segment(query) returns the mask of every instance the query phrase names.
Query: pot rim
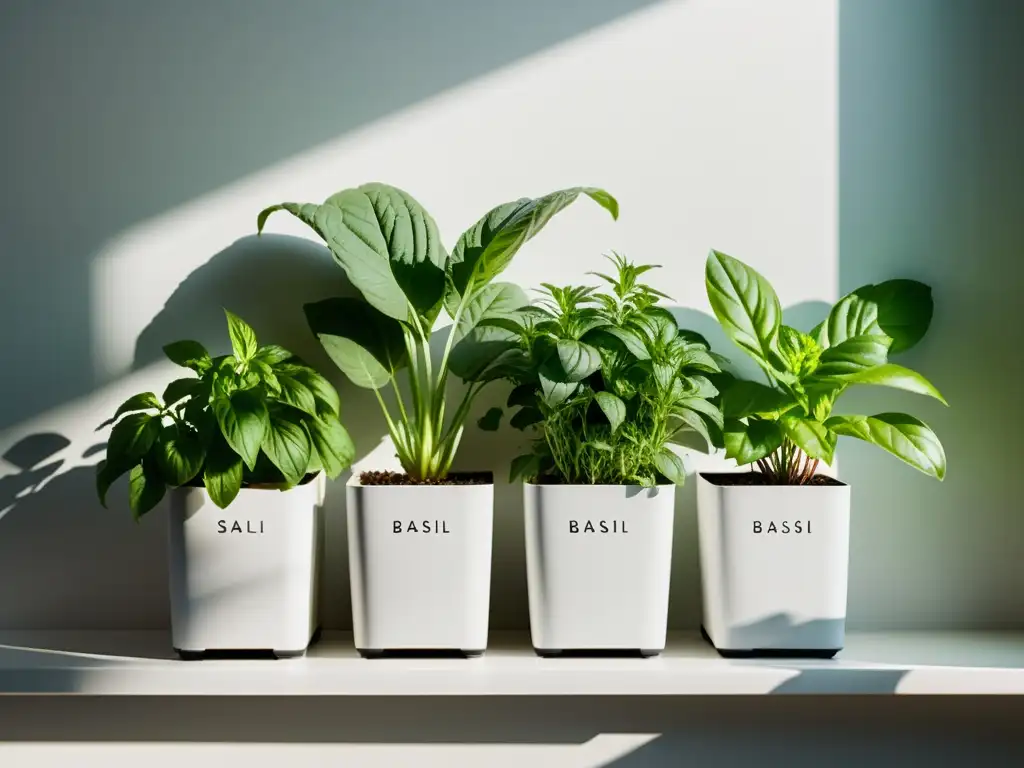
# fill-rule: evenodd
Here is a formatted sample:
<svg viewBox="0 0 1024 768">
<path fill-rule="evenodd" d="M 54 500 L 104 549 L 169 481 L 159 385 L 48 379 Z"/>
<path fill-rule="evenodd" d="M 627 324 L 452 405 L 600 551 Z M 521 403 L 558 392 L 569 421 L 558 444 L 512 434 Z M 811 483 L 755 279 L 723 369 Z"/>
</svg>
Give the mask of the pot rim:
<svg viewBox="0 0 1024 768">
<path fill-rule="evenodd" d="M 731 472 L 697 472 L 698 479 L 714 487 L 719 488 L 759 490 L 773 488 L 801 489 L 805 492 L 813 491 L 818 492 L 829 489 L 851 488 L 849 484 L 835 477 L 831 478 L 837 484 L 815 485 L 778 484 L 766 485 L 755 485 L 727 484 L 715 482 L 711 478 L 727 475 L 743 474 L 743 471 Z"/>
</svg>

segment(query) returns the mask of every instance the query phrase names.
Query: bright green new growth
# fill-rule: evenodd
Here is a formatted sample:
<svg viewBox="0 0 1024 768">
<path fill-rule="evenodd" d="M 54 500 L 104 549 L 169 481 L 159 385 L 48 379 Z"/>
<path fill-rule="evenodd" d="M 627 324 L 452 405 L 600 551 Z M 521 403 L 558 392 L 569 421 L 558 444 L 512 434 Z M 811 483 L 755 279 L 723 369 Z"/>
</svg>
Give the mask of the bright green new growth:
<svg viewBox="0 0 1024 768">
<path fill-rule="evenodd" d="M 653 265 L 635 266 L 617 254 L 609 258 L 617 269 L 614 276 L 596 273 L 610 288 L 602 293 L 593 287 L 560 287 L 544 284 L 544 299 L 507 317 L 487 320 L 518 342 L 502 362 L 503 377 L 515 383 L 506 405 L 518 409 L 509 422 L 516 428 L 534 427 L 540 434 L 531 452 L 513 461 L 510 481 L 519 476 L 569 484 L 639 484 L 647 487 L 666 481 L 681 485 L 686 477 L 680 457 L 668 447 L 685 432 L 696 432 L 709 443 L 720 438 L 723 420 L 717 408 L 708 401 L 718 393 L 707 376 L 721 370 L 706 341 L 696 333 L 679 329 L 672 314 L 655 304 L 665 295 L 638 281 Z M 503 413 L 493 408 L 480 422 L 482 428 L 496 428 Z"/>
<path fill-rule="evenodd" d="M 163 347 L 169 360 L 194 372 L 196 376 L 173 380 L 165 389 L 162 399 L 149 392 L 130 397 L 103 426 L 113 423 L 105 459 L 97 466 L 97 491 L 102 504 L 111 483 L 128 471 L 130 507 L 137 519 L 149 511 L 163 498 L 166 488 L 193 484 L 200 477 L 214 503 L 224 509 L 234 500 L 243 485 L 273 486 L 284 490 L 302 482 L 308 474 L 323 471 L 333 479 L 351 464 L 355 451 L 351 439 L 339 420 L 340 399 L 328 380 L 278 345 L 259 347 L 254 331 L 242 319 L 226 311 L 233 354 L 213 359 L 198 341 L 179 341 Z"/>
<path fill-rule="evenodd" d="M 416 479 L 444 479 L 452 465 L 472 402 L 488 381 L 501 377 L 492 369 L 515 342 L 499 335 L 480 321 L 509 313 L 529 302 L 523 291 L 513 284 L 493 282 L 523 245 L 555 215 L 584 194 L 618 218 L 618 202 L 604 190 L 580 187 L 555 192 L 537 199 L 526 198 L 495 207 L 460 237 L 450 255 L 442 245 L 434 220 L 410 194 L 391 186 L 374 183 L 338 192 L 320 205 L 283 203 L 260 212 L 257 222 L 259 232 L 272 212 L 285 209 L 315 230 L 363 298 L 334 298 L 305 306 L 307 321 L 334 362 L 356 386 L 374 389 L 403 469 Z M 438 365 L 432 362 L 430 343 L 434 324 L 443 307 L 453 322 Z M 448 409 L 446 389 L 450 372 L 469 384 L 454 411 Z M 408 367 L 409 403 L 398 388 L 397 372 Z M 398 413 L 392 413 L 379 390 L 391 384 Z"/>
<path fill-rule="evenodd" d="M 846 435 L 876 444 L 927 475 L 943 480 L 947 461 L 940 441 L 926 423 L 902 413 L 882 413 L 871 416 L 831 415 L 837 399 L 851 386 L 859 384 L 880 385 L 931 396 L 946 404 L 938 390 L 917 372 L 888 361 L 889 355 L 907 350 L 919 342 L 929 327 L 934 307 L 929 287 L 913 280 L 896 280 L 865 286 L 842 298 L 830 311 L 828 318 L 807 334 L 782 324 L 781 304 L 767 279 L 743 263 L 718 251 L 711 251 L 706 263 L 706 286 L 711 305 L 726 334 L 760 366 L 769 384 L 737 379 L 726 373 L 716 377 L 725 423 L 722 448 L 741 465 L 755 465 L 777 484 L 807 484 L 822 461 L 831 465 L 838 435 Z"/>
</svg>

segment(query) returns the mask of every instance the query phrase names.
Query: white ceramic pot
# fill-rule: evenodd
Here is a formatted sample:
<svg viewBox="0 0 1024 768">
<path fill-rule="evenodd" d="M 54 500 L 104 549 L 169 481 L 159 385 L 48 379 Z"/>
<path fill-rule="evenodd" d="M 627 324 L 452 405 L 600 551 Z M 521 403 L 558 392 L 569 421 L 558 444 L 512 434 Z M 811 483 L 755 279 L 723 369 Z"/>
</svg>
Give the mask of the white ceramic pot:
<svg viewBox="0 0 1024 768">
<path fill-rule="evenodd" d="M 568 651 L 608 650 L 637 651 L 646 656 L 656 655 L 665 648 L 671 566 L 675 489 L 671 484 L 647 489 L 639 486 L 524 484 L 526 553 L 531 635 L 534 648 L 542 657 Z"/>
<path fill-rule="evenodd" d="M 471 657 L 482 654 L 487 647 L 491 570 L 493 514 L 493 484 L 420 486 L 362 485 L 354 475 L 347 486 L 347 513 L 354 638 L 357 650 L 366 658 L 394 651 L 455 651 Z"/>
<path fill-rule="evenodd" d="M 698 477 L 698 526 L 704 609 L 703 632 L 722 655 L 743 656 L 781 655 L 831 657 L 844 647 L 849 547 L 850 488 L 847 484 L 803 486 L 728 485 L 720 483 L 728 474 L 701 473 Z"/>
<path fill-rule="evenodd" d="M 310 482 L 286 491 L 243 488 L 230 506 L 223 510 L 214 505 L 204 487 L 175 488 L 170 495 L 169 564 L 173 646 L 183 658 L 200 658 L 208 651 L 270 650 L 277 657 L 303 655 L 317 628 L 317 577 L 321 555 L 321 510 L 325 489 L 325 477 L 322 473 Z"/>
</svg>

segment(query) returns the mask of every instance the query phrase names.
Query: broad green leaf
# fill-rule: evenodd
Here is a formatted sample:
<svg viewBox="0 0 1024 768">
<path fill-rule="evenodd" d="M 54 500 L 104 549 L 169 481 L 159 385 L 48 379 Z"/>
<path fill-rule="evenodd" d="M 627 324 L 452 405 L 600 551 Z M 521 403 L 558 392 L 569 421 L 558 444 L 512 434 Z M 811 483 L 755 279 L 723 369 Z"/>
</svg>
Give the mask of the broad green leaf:
<svg viewBox="0 0 1024 768">
<path fill-rule="evenodd" d="M 310 436 L 299 420 L 292 417 L 284 410 L 275 410 L 270 414 L 269 425 L 262 442 L 263 451 L 271 461 L 281 472 L 287 482 L 291 485 L 298 484 L 304 477 L 310 462 L 312 447 Z"/>
<path fill-rule="evenodd" d="M 688 344 L 698 344 L 710 350 L 710 344 L 703 335 L 695 331 L 680 328 L 678 331 L 678 335 L 681 341 Z"/>
<path fill-rule="evenodd" d="M 529 304 L 529 298 L 520 286 L 510 283 L 491 283 L 475 291 L 463 305 L 458 324 L 452 331 L 454 335 L 453 345 L 464 338 L 477 326 L 482 322 L 495 327 L 517 332 L 522 327 L 515 319 L 516 311 Z M 507 320 L 509 324 L 500 322 Z"/>
<path fill-rule="evenodd" d="M 626 419 L 627 411 L 625 403 L 617 396 L 609 392 L 604 391 L 594 392 L 594 398 L 603 413 L 608 420 L 613 434 Z"/>
<path fill-rule="evenodd" d="M 672 483 L 676 485 L 683 485 L 685 482 L 685 471 L 682 459 L 667 447 L 661 450 L 655 457 L 654 462 L 657 469 L 663 475 Z"/>
<path fill-rule="evenodd" d="M 499 327 L 477 325 L 452 348 L 448 363 L 450 372 L 464 381 L 481 381 L 491 367 L 499 364 L 506 354 L 516 351 L 519 342 L 516 334 Z"/>
<path fill-rule="evenodd" d="M 314 417 L 318 416 L 317 399 L 312 390 L 298 378 L 286 372 L 276 377 L 280 391 L 277 399 Z"/>
<path fill-rule="evenodd" d="M 683 379 L 686 384 L 685 390 L 688 394 L 705 399 L 711 399 L 715 397 L 719 394 L 719 390 L 706 376 L 700 375 L 684 376 Z"/>
<path fill-rule="evenodd" d="M 899 389 L 933 397 L 945 405 L 949 405 L 939 391 L 922 375 L 912 370 L 896 364 L 887 363 L 859 371 L 853 374 L 841 377 L 842 381 L 849 384 L 867 384 L 883 386 Z"/>
<path fill-rule="evenodd" d="M 186 428 L 174 426 L 165 429 L 161 434 L 155 453 L 164 481 L 171 486 L 181 486 L 193 479 L 201 471 L 206 455 L 206 451 L 198 433 Z"/>
<path fill-rule="evenodd" d="M 203 476 L 204 484 L 212 501 L 217 506 L 222 509 L 230 505 L 236 497 L 241 487 L 243 475 L 243 462 L 241 457 L 231 449 L 229 445 L 222 439 L 214 439 L 208 451 Z"/>
<path fill-rule="evenodd" d="M 126 416 L 112 428 L 107 447 L 107 459 L 114 465 L 130 465 L 136 463 L 149 451 L 160 432 L 161 426 L 161 419 L 145 413 L 131 413 Z"/>
<path fill-rule="evenodd" d="M 198 392 L 202 381 L 197 378 L 183 378 L 174 380 L 167 385 L 163 394 L 164 402 L 169 406 L 176 404 L 181 400 Z"/>
<path fill-rule="evenodd" d="M 265 403 L 258 393 L 252 390 L 238 390 L 229 398 L 220 398 L 214 402 L 213 409 L 222 434 L 230 447 L 240 455 L 250 470 L 254 469 L 260 448 L 269 427 L 268 411 Z"/>
<path fill-rule="evenodd" d="M 242 362 L 247 362 L 255 356 L 258 350 L 257 338 L 253 329 L 243 320 L 233 313 L 225 309 L 232 349 L 235 357 Z"/>
<path fill-rule="evenodd" d="M 331 359 L 356 386 L 372 389 L 379 389 L 387 384 L 405 361 L 406 350 L 403 329 L 399 322 L 377 311 L 365 302 L 354 298 L 333 298 L 303 306 L 308 325 L 321 342 Z"/>
<path fill-rule="evenodd" d="M 555 406 L 563 402 L 571 396 L 577 389 L 579 385 L 577 382 L 561 382 L 552 380 L 541 373 L 539 377 L 541 388 L 543 402 L 550 407 Z"/>
<path fill-rule="evenodd" d="M 164 353 L 171 361 L 180 366 L 190 368 L 201 375 L 213 365 L 213 361 L 203 345 L 196 341 L 190 340 L 182 340 L 163 346 Z"/>
<path fill-rule="evenodd" d="M 768 456 L 780 447 L 784 438 L 782 430 L 777 421 L 751 420 L 748 425 L 736 419 L 727 419 L 724 428 L 724 440 L 727 458 L 734 459 L 741 466 L 750 464 Z"/>
<path fill-rule="evenodd" d="M 478 427 L 483 430 L 488 431 L 495 431 L 499 428 L 501 420 L 503 416 L 503 409 L 496 407 L 491 407 L 478 421 Z"/>
<path fill-rule="evenodd" d="M 914 417 L 899 413 L 883 413 L 872 416 L 835 416 L 825 421 L 825 426 L 838 434 L 854 437 L 879 446 L 922 472 L 939 480 L 944 478 L 946 470 L 946 459 L 944 450 L 938 438 L 928 426 Z"/>
<path fill-rule="evenodd" d="M 523 430 L 532 425 L 542 421 L 544 417 L 538 408 L 530 407 L 523 407 L 512 416 L 509 422 L 510 426 L 518 430 Z"/>
<path fill-rule="evenodd" d="M 783 411 L 796 405 L 792 397 L 783 392 L 754 381 L 733 379 L 722 392 L 722 410 L 725 417 L 738 419 L 753 415 L 777 419 Z"/>
<path fill-rule="evenodd" d="M 328 380 L 312 368 L 302 365 L 288 363 L 279 365 L 277 369 L 278 376 L 287 376 L 302 384 L 312 392 L 318 405 L 318 415 L 322 415 L 326 412 L 336 416 L 340 416 L 340 399 L 336 390 Z"/>
<path fill-rule="evenodd" d="M 818 342 L 834 346 L 854 336 L 883 335 L 891 339 L 890 353 L 897 354 L 910 348 L 921 340 L 929 327 L 933 312 L 933 301 L 930 287 L 914 280 L 896 279 L 873 285 L 866 285 L 843 297 L 833 308 L 818 334 Z"/>
<path fill-rule="evenodd" d="M 641 331 L 611 325 L 596 329 L 586 334 L 585 341 L 600 349 L 606 349 L 610 351 L 626 350 L 638 360 L 646 360 L 651 358 Z"/>
<path fill-rule="evenodd" d="M 305 419 L 304 424 L 308 433 L 313 451 L 318 459 L 323 470 L 329 478 L 334 479 L 350 466 L 355 456 L 355 447 L 349 434 L 337 418 L 329 417 L 325 419 Z"/>
<path fill-rule="evenodd" d="M 128 462 L 114 463 L 108 458 L 100 461 L 96 468 L 96 487 L 99 500 L 102 506 L 106 507 L 106 496 L 111 485 L 120 477 L 133 468 L 133 464 Z"/>
<path fill-rule="evenodd" d="M 676 408 L 672 414 L 692 430 L 698 434 L 710 445 L 715 444 L 705 419 L 701 414 L 693 410 L 685 408 Z"/>
<path fill-rule="evenodd" d="M 599 369 L 601 365 L 601 358 L 597 349 L 581 341 L 562 339 L 556 343 L 556 355 L 551 362 L 557 361 L 557 366 L 551 366 L 548 371 L 553 379 L 561 381 L 572 382 L 580 381 Z"/>
<path fill-rule="evenodd" d="M 537 454 L 531 453 L 518 456 L 512 460 L 510 470 L 509 483 L 513 483 L 517 478 L 522 477 L 528 482 L 536 477 L 540 469 L 540 458 Z"/>
<path fill-rule="evenodd" d="M 157 398 L 154 393 L 148 392 L 132 396 L 119 406 L 113 418 L 114 422 L 124 414 L 127 413 L 152 409 L 160 410 L 162 406 L 161 402 Z"/>
<path fill-rule="evenodd" d="M 840 378 L 859 373 L 867 369 L 885 364 L 888 350 L 889 338 L 877 335 L 862 335 L 848 338 L 836 346 L 832 346 L 822 352 L 819 363 L 813 374 L 814 379 Z"/>
<path fill-rule="evenodd" d="M 713 424 L 719 428 L 724 428 L 724 420 L 723 415 L 720 410 L 711 403 L 704 399 L 699 397 L 683 397 L 676 401 L 675 406 L 679 408 L 684 408 L 695 411 L 703 415 Z"/>
<path fill-rule="evenodd" d="M 257 228 L 258 234 L 262 234 L 262 231 L 269 216 L 276 211 L 283 210 L 288 212 L 305 223 L 323 237 L 316 225 L 316 213 L 319 206 L 315 204 L 304 204 L 287 202 L 285 203 L 277 204 L 264 209 L 257 215 Z"/>
<path fill-rule="evenodd" d="M 587 196 L 609 211 L 613 218 L 618 218 L 618 202 L 604 190 L 590 187 L 577 187 L 558 191 L 537 199 L 524 198 L 495 207 L 469 229 L 460 236 L 451 255 L 450 275 L 453 289 L 446 300 L 450 314 L 471 283 L 475 290 L 491 281 L 505 269 L 522 246 L 542 229 L 552 217 L 575 201 L 582 194 Z"/>
<path fill-rule="evenodd" d="M 770 365 L 775 358 L 775 342 L 782 315 L 780 302 L 769 282 L 757 272 L 740 261 L 720 252 L 712 250 L 707 260 L 705 277 L 708 297 L 717 318 L 728 336 L 739 346 L 764 364 Z"/>
<path fill-rule="evenodd" d="M 821 460 L 828 464 L 832 464 L 836 442 L 836 434 L 819 421 L 795 416 L 788 416 L 783 418 L 781 424 L 786 436 L 806 454 L 812 458 Z"/>
<path fill-rule="evenodd" d="M 697 370 L 709 373 L 717 373 L 721 371 L 719 363 L 710 352 L 700 347 L 695 346 L 684 350 L 678 354 L 678 366 L 683 369 L 690 370 Z"/>
<path fill-rule="evenodd" d="M 278 345 L 267 345 L 259 349 L 254 359 L 265 363 L 271 366 L 290 360 L 293 356 L 291 352 L 284 348 Z"/>
<path fill-rule="evenodd" d="M 129 477 L 129 505 L 135 519 L 137 520 L 150 511 L 162 500 L 166 491 L 166 486 L 155 463 L 148 456 L 143 459 L 142 463 L 131 470 Z"/>
</svg>

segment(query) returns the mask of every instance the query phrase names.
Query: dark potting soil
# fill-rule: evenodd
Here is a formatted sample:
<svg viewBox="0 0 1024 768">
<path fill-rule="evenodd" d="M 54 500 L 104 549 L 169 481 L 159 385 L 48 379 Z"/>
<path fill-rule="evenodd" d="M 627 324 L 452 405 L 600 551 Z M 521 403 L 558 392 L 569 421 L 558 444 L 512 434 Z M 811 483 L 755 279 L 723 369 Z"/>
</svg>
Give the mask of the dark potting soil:
<svg viewBox="0 0 1024 768">
<path fill-rule="evenodd" d="M 279 490 L 281 485 L 273 483 L 264 483 L 244 481 L 241 486 L 242 489 L 269 490 Z M 186 483 L 184 487 L 206 487 L 201 473 Z M 309 473 L 298 483 L 299 487 L 305 485 L 317 477 L 318 473 Z"/>
<path fill-rule="evenodd" d="M 457 485 L 484 485 L 493 483 L 493 472 L 475 472 L 453 473 L 442 479 L 415 479 L 405 473 L 388 471 L 367 471 L 361 473 L 359 479 L 362 486 L 399 485 L 429 485 L 434 486 Z"/>
<path fill-rule="evenodd" d="M 787 486 L 795 484 L 774 482 L 772 479 L 760 472 L 735 472 L 733 473 L 703 473 L 702 477 L 715 485 L 725 486 L 734 485 L 776 486 L 780 485 Z M 826 475 L 816 474 L 804 485 L 821 486 L 844 486 L 844 483 Z"/>
</svg>

